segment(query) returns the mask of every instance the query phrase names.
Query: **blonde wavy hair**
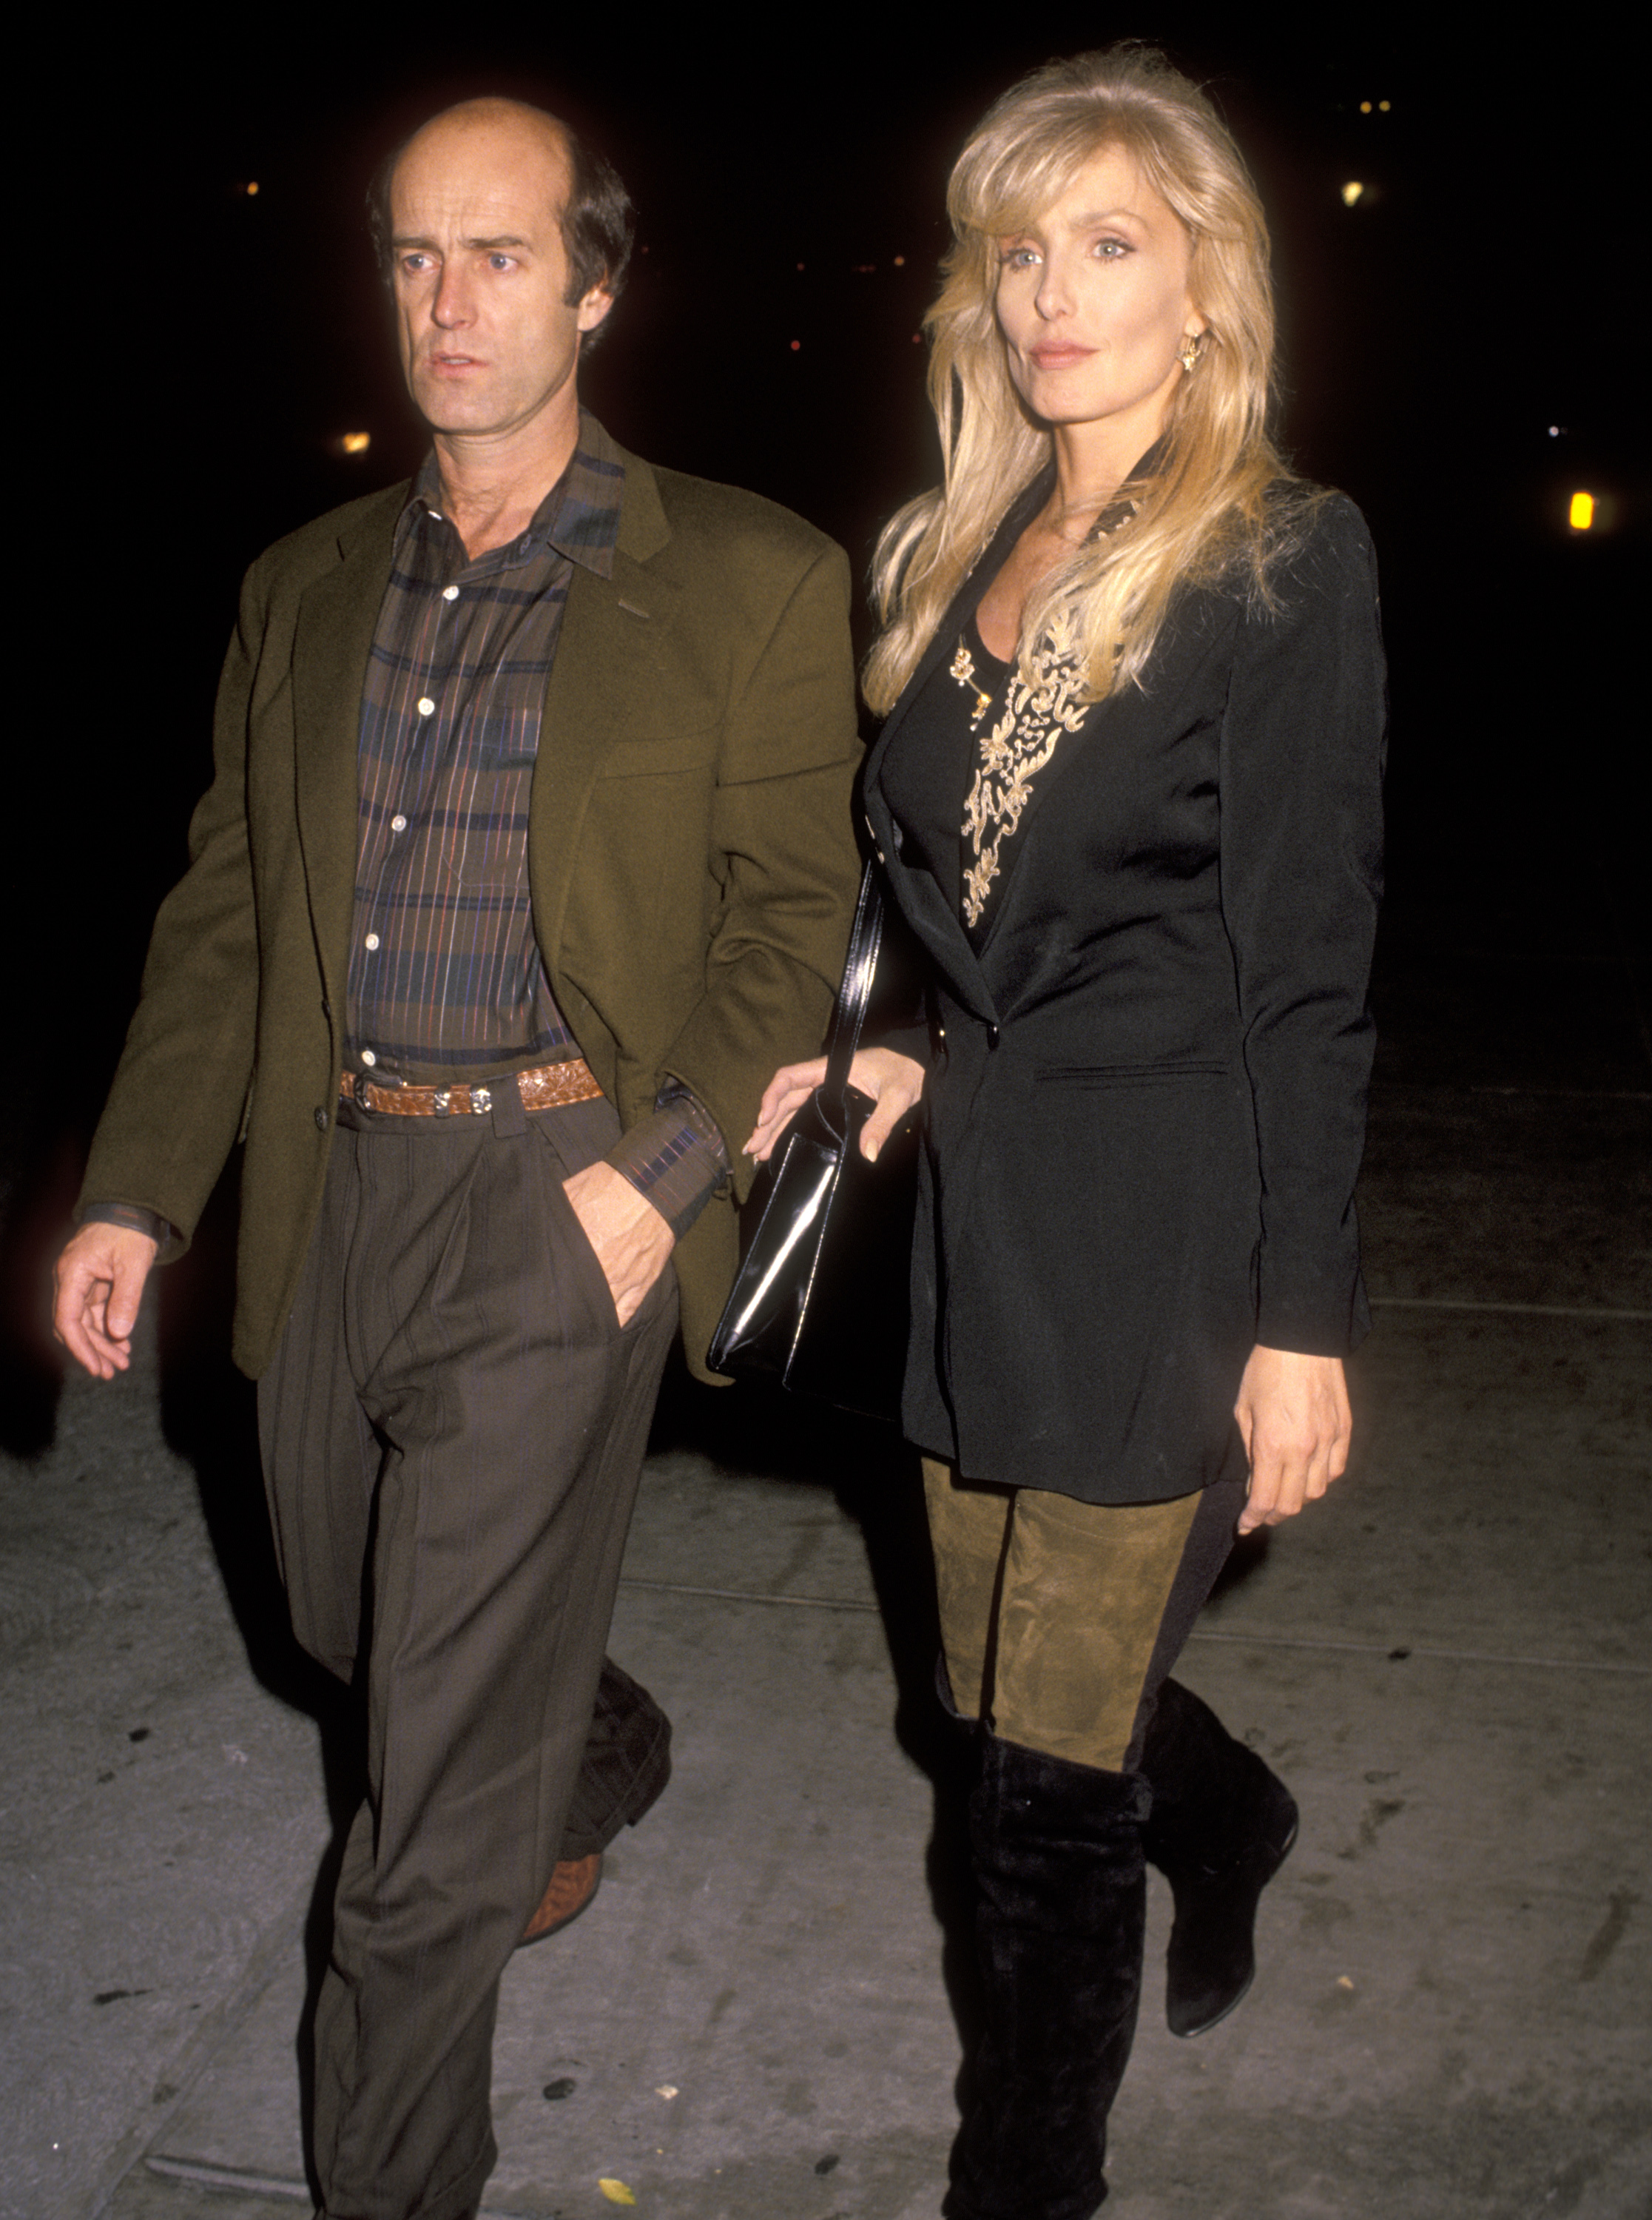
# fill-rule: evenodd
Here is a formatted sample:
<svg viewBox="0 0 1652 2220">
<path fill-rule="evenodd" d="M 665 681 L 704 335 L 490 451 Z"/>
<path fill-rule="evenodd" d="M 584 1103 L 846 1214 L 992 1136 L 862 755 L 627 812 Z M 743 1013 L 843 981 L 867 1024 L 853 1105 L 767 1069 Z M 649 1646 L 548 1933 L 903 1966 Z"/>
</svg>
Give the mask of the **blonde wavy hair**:
<svg viewBox="0 0 1652 2220">
<path fill-rule="evenodd" d="M 1263 501 L 1269 485 L 1288 476 L 1268 435 L 1275 334 L 1267 227 L 1259 199 L 1239 151 L 1209 99 L 1153 49 L 1126 44 L 1047 65 L 1013 86 L 988 113 L 957 158 L 947 192 L 955 243 L 942 264 L 942 290 L 925 321 L 931 347 L 928 387 L 945 459 L 944 484 L 905 505 L 882 530 L 874 557 L 872 589 L 882 630 L 866 662 L 864 693 L 880 714 L 892 708 L 956 593 L 1013 501 L 1051 459 L 1052 435 L 1025 408 L 1010 377 L 994 309 L 1001 243 L 1042 215 L 1098 150 L 1123 147 L 1192 236 L 1191 297 L 1207 327 L 1194 371 L 1177 382 L 1152 477 L 1129 488 L 1140 506 L 1125 528 L 1085 546 L 1044 581 L 1025 609 L 1018 660 L 1030 680 L 1032 656 L 1060 620 L 1069 619 L 1092 701 L 1142 677 L 1176 588 L 1242 566 L 1265 598 L 1267 560 L 1287 512 Z"/>
</svg>

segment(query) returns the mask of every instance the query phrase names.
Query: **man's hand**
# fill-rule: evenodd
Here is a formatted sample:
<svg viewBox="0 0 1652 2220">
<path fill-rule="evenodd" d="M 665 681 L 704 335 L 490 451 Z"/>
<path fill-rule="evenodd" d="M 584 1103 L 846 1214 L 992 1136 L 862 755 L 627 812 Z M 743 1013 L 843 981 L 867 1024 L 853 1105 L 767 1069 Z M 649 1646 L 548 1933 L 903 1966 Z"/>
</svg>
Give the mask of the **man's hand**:
<svg viewBox="0 0 1652 2220">
<path fill-rule="evenodd" d="M 851 1065 L 850 1084 L 876 1105 L 861 1135 L 861 1150 L 869 1161 L 875 1160 L 899 1120 L 921 1096 L 926 1076 L 925 1067 L 913 1059 L 886 1048 L 858 1051 Z M 827 1062 L 824 1057 L 777 1069 L 761 1101 L 757 1126 L 744 1145 L 744 1152 L 760 1163 L 767 1160 L 785 1127 L 824 1080 Z"/>
<path fill-rule="evenodd" d="M 1351 1432 L 1351 1417 L 1342 1361 L 1256 1346 L 1247 1363 L 1234 1409 L 1250 1463 L 1250 1489 L 1237 1529 L 1241 1535 L 1298 1513 L 1307 1500 L 1318 1499 L 1346 1468 Z"/>
<path fill-rule="evenodd" d="M 620 1326 L 628 1325 L 670 1258 L 675 1240 L 666 1219 L 623 1175 L 605 1162 L 597 1162 L 564 1182 L 564 1189 L 606 1277 Z"/>
<path fill-rule="evenodd" d="M 129 1365 L 132 1332 L 147 1275 L 159 1250 L 156 1239 L 131 1228 L 94 1221 L 82 1226 L 65 1246 L 56 1266 L 53 1328 L 57 1338 L 93 1377 L 108 1381 Z"/>
</svg>

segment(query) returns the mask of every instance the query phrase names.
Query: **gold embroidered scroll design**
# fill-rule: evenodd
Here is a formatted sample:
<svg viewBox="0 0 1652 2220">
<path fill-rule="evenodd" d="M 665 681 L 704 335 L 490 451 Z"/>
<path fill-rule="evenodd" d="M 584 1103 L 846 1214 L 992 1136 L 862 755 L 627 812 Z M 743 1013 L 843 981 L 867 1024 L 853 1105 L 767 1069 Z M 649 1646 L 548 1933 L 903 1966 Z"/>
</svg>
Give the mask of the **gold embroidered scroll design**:
<svg viewBox="0 0 1652 2220">
<path fill-rule="evenodd" d="M 988 891 L 1000 874 L 999 852 L 1003 842 L 1013 835 L 1028 803 L 1032 777 L 1049 762 L 1063 732 L 1077 732 L 1090 705 L 1075 699 L 1083 688 L 1084 674 L 1079 666 L 1070 612 L 1061 612 L 1031 658 L 1032 684 L 1013 670 L 1003 716 L 982 739 L 980 757 L 961 829 L 976 862 L 964 864 L 962 907 L 965 923 L 973 929 L 981 920 Z M 975 728 L 992 697 L 980 690 L 967 645 L 961 640 L 949 674 L 977 695 L 977 706 L 969 723 Z M 1092 540 L 1114 533 L 1138 513 L 1138 498 L 1116 500 L 1098 519 L 1088 537 Z"/>
<path fill-rule="evenodd" d="M 962 911 L 968 926 L 979 925 L 989 889 L 1000 874 L 999 853 L 1004 841 L 1013 835 L 1030 800 L 1032 778 L 1048 764 L 1063 734 L 1078 732 L 1090 707 L 1082 698 L 1086 677 L 1076 650 L 1071 613 L 1062 611 L 1032 657 L 1032 683 L 1013 669 L 1003 715 L 982 738 L 980 758 L 966 804 L 962 833 L 968 845 L 963 879 Z"/>
</svg>

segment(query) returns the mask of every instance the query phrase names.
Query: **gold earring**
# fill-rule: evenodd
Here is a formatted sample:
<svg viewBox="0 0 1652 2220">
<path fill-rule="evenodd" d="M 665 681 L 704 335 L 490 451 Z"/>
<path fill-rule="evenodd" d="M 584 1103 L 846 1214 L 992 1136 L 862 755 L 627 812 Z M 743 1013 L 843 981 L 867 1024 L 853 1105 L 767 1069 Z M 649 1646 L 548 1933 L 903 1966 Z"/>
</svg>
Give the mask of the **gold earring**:
<svg viewBox="0 0 1652 2220">
<path fill-rule="evenodd" d="M 1178 357 L 1186 375 L 1192 376 L 1201 354 L 1204 334 L 1186 334 L 1178 352 Z"/>
</svg>

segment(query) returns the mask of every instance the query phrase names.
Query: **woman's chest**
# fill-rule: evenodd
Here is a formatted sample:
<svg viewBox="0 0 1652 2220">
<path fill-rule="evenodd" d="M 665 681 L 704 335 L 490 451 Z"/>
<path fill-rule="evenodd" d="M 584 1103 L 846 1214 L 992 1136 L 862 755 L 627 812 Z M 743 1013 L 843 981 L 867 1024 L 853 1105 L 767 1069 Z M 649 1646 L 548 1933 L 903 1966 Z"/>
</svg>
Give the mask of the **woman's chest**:
<svg viewBox="0 0 1652 2220">
<path fill-rule="evenodd" d="M 996 664 L 982 654 L 979 632 L 969 627 L 941 657 L 888 744 L 878 776 L 907 868 L 929 871 L 973 940 L 1025 905 L 1046 916 L 1052 901 L 1100 914 L 1115 901 L 1138 901 L 1142 882 L 1184 881 L 1215 866 L 1219 847 L 1222 744 L 1232 626 L 1212 608 L 1187 609 L 1167 630 L 1142 688 L 1130 687 L 1099 703 L 1086 702 L 1081 673 L 1057 658 L 1036 658 L 1030 673 Z"/>
</svg>

